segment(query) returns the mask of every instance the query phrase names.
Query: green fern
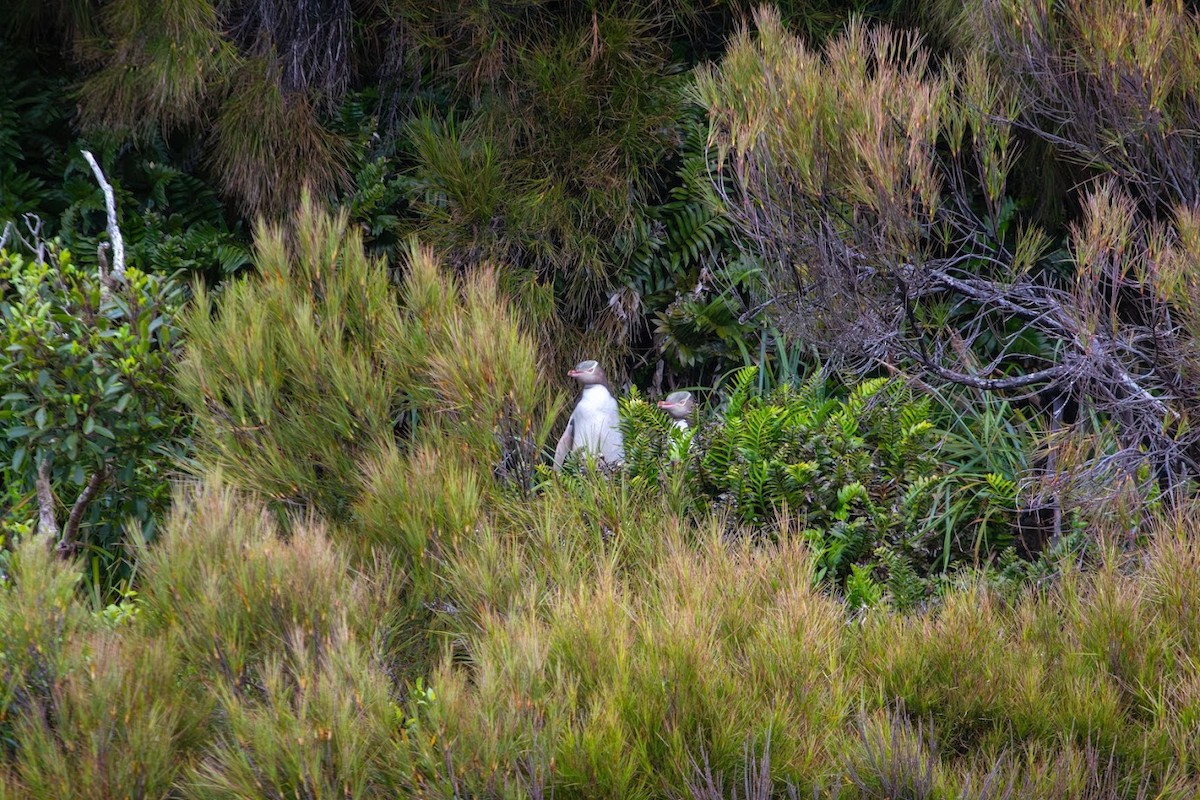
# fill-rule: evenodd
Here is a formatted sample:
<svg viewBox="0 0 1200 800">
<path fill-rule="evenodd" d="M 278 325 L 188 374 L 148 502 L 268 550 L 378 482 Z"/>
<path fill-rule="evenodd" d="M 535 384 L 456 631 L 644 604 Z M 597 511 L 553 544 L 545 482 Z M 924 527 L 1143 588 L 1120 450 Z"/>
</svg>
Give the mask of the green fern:
<svg viewBox="0 0 1200 800">
<path fill-rule="evenodd" d="M 671 419 L 665 414 L 643 398 L 636 386 L 631 388 L 630 393 L 619 401 L 620 422 L 624 439 L 626 471 L 636 479 L 656 485 L 664 465 L 671 462 Z"/>
<path fill-rule="evenodd" d="M 875 557 L 885 571 L 885 584 L 888 597 L 893 608 L 902 612 L 912 609 L 928 595 L 930 584 L 919 576 L 910 559 L 893 549 L 887 546 L 876 549 Z"/>
<path fill-rule="evenodd" d="M 851 566 L 851 571 L 846 583 L 845 595 L 847 604 L 854 609 L 862 608 L 867 609 L 877 606 L 884 599 L 884 588 L 871 576 L 876 566 L 872 564 L 862 565 L 856 564 Z"/>
<path fill-rule="evenodd" d="M 733 379 L 732 389 L 726 403 L 726 415 L 736 417 L 741 411 L 754 388 L 758 373 L 758 367 L 750 366 L 737 371 Z"/>
</svg>

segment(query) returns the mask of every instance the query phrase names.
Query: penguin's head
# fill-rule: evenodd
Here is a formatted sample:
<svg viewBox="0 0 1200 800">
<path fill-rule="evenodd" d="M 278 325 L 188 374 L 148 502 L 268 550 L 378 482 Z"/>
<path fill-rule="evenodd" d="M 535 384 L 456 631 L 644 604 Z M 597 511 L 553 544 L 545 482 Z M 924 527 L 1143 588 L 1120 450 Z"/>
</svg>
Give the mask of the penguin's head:
<svg viewBox="0 0 1200 800">
<path fill-rule="evenodd" d="M 568 376 L 573 378 L 585 386 L 607 383 L 606 375 L 596 360 L 585 360 L 576 365 L 576 367 L 568 371 Z"/>
<path fill-rule="evenodd" d="M 695 408 L 695 402 L 690 392 L 686 391 L 678 391 L 670 394 L 656 404 L 675 420 L 685 420 L 690 416 Z"/>
</svg>

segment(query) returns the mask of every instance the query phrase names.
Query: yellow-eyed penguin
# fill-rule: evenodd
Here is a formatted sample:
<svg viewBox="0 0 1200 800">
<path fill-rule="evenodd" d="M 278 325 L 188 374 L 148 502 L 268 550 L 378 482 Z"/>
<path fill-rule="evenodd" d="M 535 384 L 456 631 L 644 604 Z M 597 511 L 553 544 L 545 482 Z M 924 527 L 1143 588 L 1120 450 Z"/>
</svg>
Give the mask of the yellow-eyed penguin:
<svg viewBox="0 0 1200 800">
<path fill-rule="evenodd" d="M 690 391 L 678 391 L 670 394 L 663 400 L 659 401 L 657 405 L 667 413 L 674 421 L 674 427 L 681 430 L 687 430 L 689 426 L 689 420 L 695 409 L 695 403 Z"/>
<path fill-rule="evenodd" d="M 667 449 L 671 463 L 676 464 L 684 460 L 687 456 L 690 450 L 693 433 L 690 429 L 690 419 L 695 409 L 695 402 L 690 392 L 686 391 L 678 391 L 670 394 L 663 400 L 658 402 L 658 407 L 666 412 L 674 421 Z"/>
<path fill-rule="evenodd" d="M 608 388 L 605 374 L 596 360 L 585 360 L 566 373 L 583 385 L 582 395 L 568 421 L 567 426 L 556 448 L 554 463 L 556 470 L 560 469 L 569 453 L 581 449 L 596 456 L 603 463 L 610 466 L 621 463 L 624 459 L 623 440 L 619 425 L 618 404 Z"/>
</svg>

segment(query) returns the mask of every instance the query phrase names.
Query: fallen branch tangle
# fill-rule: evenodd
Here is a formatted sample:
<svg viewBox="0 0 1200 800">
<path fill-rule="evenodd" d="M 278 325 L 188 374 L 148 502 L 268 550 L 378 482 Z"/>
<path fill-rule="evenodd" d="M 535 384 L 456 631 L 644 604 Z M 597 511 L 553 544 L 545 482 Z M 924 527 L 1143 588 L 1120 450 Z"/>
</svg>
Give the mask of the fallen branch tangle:
<svg viewBox="0 0 1200 800">
<path fill-rule="evenodd" d="M 1082 217 L 1069 231 L 1067 272 L 1047 257 L 1053 241 L 1034 226 L 1006 231 L 999 221 L 1014 147 L 1008 140 L 1017 110 L 1005 92 L 972 77 L 969 63 L 958 77 L 945 78 L 896 59 L 887 36 L 850 31 L 845 40 L 814 58 L 770 18 L 759 18 L 759 36 L 733 45 L 752 50 L 762 73 L 713 73 L 700 87 L 715 125 L 710 144 L 722 172 L 712 182 L 741 235 L 771 269 L 779 318 L 799 337 L 818 346 L 829 359 L 851 369 L 905 363 L 943 382 L 1020 399 L 1069 396 L 1110 421 L 1119 450 L 1070 467 L 1080 472 L 1118 469 L 1133 478 L 1144 464 L 1161 489 L 1174 493 L 1199 476 L 1200 437 L 1188 431 L 1187 409 L 1200 401 L 1200 369 L 1188 359 L 1198 348 L 1162 280 L 1164 263 L 1189 263 L 1176 232 L 1148 220 L 1120 180 L 1124 170 L 1085 194 Z M 932 92 L 946 98 L 941 110 L 922 117 L 907 112 L 927 102 Z M 1055 404 L 1053 428 L 1058 429 L 1062 403 Z M 1023 345 L 1032 337 L 1043 344 L 1033 349 Z"/>
<path fill-rule="evenodd" d="M 1024 277 L 1008 281 L 974 276 L 956 267 L 962 257 L 926 261 L 920 269 L 907 264 L 895 270 L 864 264 L 857 243 L 874 236 L 875 226 L 857 224 L 851 232 L 843 228 L 844 239 L 801 235 L 791 239 L 798 255 L 793 264 L 804 264 L 808 270 L 784 269 L 793 282 L 791 297 L 793 313 L 816 342 L 832 330 L 836 336 L 824 340 L 837 350 L 836 356 L 853 363 L 860 354 L 914 364 L 943 381 L 979 390 L 1003 392 L 1024 399 L 1035 389 L 1072 394 L 1120 424 L 1119 436 L 1124 457 L 1094 462 L 1093 467 L 1107 469 L 1116 465 L 1135 472 L 1139 463 L 1147 460 L 1160 487 L 1171 493 L 1200 471 L 1195 458 L 1196 437 L 1170 424 L 1182 417 L 1180 405 L 1197 391 L 1184 380 L 1179 342 L 1168 341 L 1166 351 L 1152 352 L 1138 342 L 1162 340 L 1149 319 L 1096 319 L 1084 294 L 1101 292 L 1101 286 L 1078 287 L 1072 292 Z M 911 309 L 915 304 L 943 299 L 974 316 L 954 351 L 967 352 L 985 330 L 1000 339 L 1003 320 L 1022 321 L 994 361 L 975 369 L 967 359 L 946 357 L 945 339 L 962 333 L 931 330 L 917 323 Z M 1012 340 L 1033 330 L 1059 345 L 1057 362 L 1031 369 L 1030 357 L 1009 354 Z M 836 334 L 848 329 L 884 331 L 875 342 L 842 338 Z M 829 314 L 849 308 L 861 309 L 873 320 L 829 319 Z M 1011 263 L 1012 255 L 999 248 L 976 259 Z M 813 229 L 828 230 L 833 221 L 826 215 Z M 850 294 L 831 305 L 828 301 L 829 292 Z M 738 210 L 757 214 L 760 208 L 741 203 Z M 882 254 L 889 243 L 876 241 L 871 249 Z M 858 262 L 862 266 L 847 276 L 846 265 Z M 830 244 L 837 240 L 844 244 L 840 252 Z M 884 349 L 884 354 L 872 353 L 872 346 Z M 810 213 L 821 215 L 819 204 Z M 889 289 L 895 301 L 885 300 Z"/>
</svg>

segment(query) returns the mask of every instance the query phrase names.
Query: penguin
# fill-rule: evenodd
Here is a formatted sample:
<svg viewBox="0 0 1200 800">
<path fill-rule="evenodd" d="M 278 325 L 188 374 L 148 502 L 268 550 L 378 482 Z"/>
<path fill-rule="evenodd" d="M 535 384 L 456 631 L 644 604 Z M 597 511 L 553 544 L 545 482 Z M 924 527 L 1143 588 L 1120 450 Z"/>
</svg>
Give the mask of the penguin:
<svg viewBox="0 0 1200 800">
<path fill-rule="evenodd" d="M 621 463 L 624 459 L 623 439 L 619 424 L 618 404 L 608 387 L 605 374 L 596 360 L 584 360 L 566 374 L 583 385 L 583 392 L 568 421 L 567 426 L 555 449 L 554 470 L 559 470 L 570 452 L 581 449 L 596 456 L 604 465 L 613 466 Z"/>
<path fill-rule="evenodd" d="M 667 446 L 667 453 L 672 464 L 678 464 L 686 458 L 691 448 L 692 433 L 689 421 L 695 409 L 695 402 L 690 392 L 686 391 L 678 391 L 670 394 L 664 399 L 657 403 L 658 407 L 666 412 L 673 420 L 673 426 Z"/>
<path fill-rule="evenodd" d="M 690 392 L 686 391 L 678 391 L 670 394 L 664 399 L 657 403 L 658 407 L 664 410 L 674 421 L 674 428 L 685 431 L 689 428 L 689 420 L 695 409 L 695 402 Z"/>
</svg>

